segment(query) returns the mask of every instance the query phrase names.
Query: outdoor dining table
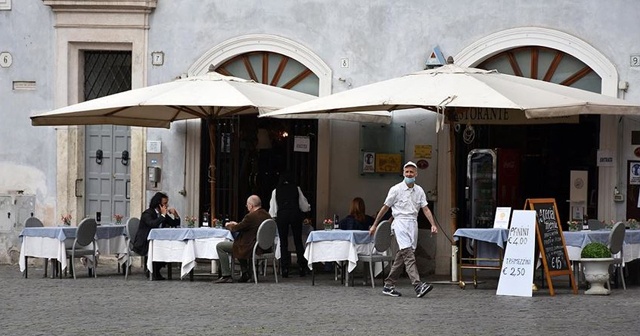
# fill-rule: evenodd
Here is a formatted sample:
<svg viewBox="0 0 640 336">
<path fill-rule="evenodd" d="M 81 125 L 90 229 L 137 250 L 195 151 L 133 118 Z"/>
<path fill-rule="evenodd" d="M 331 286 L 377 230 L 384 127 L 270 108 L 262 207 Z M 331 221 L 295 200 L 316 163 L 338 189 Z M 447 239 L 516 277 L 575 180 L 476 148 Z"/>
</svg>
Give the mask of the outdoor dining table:
<svg viewBox="0 0 640 336">
<path fill-rule="evenodd" d="M 349 273 L 355 269 L 358 261 L 358 253 L 368 253 L 372 248 L 374 243 L 373 238 L 368 231 L 356 230 L 319 230 L 310 232 L 306 242 L 306 246 L 304 255 L 308 262 L 308 266 L 312 273 L 312 285 L 315 285 L 315 275 L 313 267 L 313 263 L 318 262 L 347 262 L 347 271 L 343 272 L 346 277 L 346 284 L 348 287 L 349 281 Z M 376 275 L 382 270 L 380 263 L 376 263 Z"/>
<path fill-rule="evenodd" d="M 454 234 L 454 240 L 459 241 L 458 264 L 459 284 L 462 289 L 465 285 L 462 269 L 473 269 L 473 283 L 476 288 L 478 283 L 477 276 L 477 270 L 498 270 L 501 268 L 504 250 L 508 237 L 508 230 L 501 228 L 462 228 L 456 230 Z M 468 257 L 463 257 L 463 248 L 462 237 L 467 238 L 471 240 L 470 246 L 472 247 L 472 255 Z"/>
<path fill-rule="evenodd" d="M 608 246 L 611 230 L 599 230 L 563 231 L 566 246 L 569 259 L 575 261 L 579 260 L 582 249 L 590 242 L 599 242 Z M 623 249 L 623 261 L 626 263 L 636 259 L 640 259 L 640 230 L 626 230 L 625 235 Z"/>
<path fill-rule="evenodd" d="M 219 259 L 216 246 L 219 242 L 226 241 L 233 241 L 233 236 L 229 230 L 218 228 L 160 228 L 150 230 L 148 237 L 149 242 L 149 246 L 147 262 L 147 267 L 152 273 L 153 269 L 153 262 L 176 262 L 181 263 L 181 278 L 190 273 L 195 266 L 196 258 L 201 259 L 208 259 L 215 260 Z M 154 277 L 149 277 L 150 281 Z"/>
<path fill-rule="evenodd" d="M 26 268 L 25 260 L 25 256 L 29 257 L 42 258 L 57 260 L 60 264 L 63 271 L 67 268 L 67 259 L 66 248 L 71 247 L 76 236 L 77 232 L 77 227 L 63 226 L 58 227 L 24 227 L 19 236 L 22 241 L 19 262 L 20 271 L 24 272 Z M 97 244 L 97 250 L 104 255 L 114 255 L 118 256 L 118 262 L 122 264 L 128 261 L 128 254 L 126 234 L 126 225 L 101 225 L 97 227 L 95 239 Z"/>
</svg>

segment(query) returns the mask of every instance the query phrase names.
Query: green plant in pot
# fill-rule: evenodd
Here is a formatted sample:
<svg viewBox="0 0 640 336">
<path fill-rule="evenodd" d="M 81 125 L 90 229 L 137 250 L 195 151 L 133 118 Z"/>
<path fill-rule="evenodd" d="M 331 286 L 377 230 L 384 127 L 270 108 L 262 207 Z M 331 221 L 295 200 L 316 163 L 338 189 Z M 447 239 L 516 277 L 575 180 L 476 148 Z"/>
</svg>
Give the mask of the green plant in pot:
<svg viewBox="0 0 640 336">
<path fill-rule="evenodd" d="M 581 256 L 581 263 L 584 271 L 585 279 L 592 285 L 584 294 L 608 295 L 610 291 L 603 286 L 609 281 L 609 266 L 613 260 L 611 253 L 608 247 L 601 243 L 592 242 L 588 244 L 582 249 Z"/>
<path fill-rule="evenodd" d="M 611 258 L 611 253 L 608 247 L 601 243 L 595 242 L 591 242 L 593 243 L 589 243 L 582 249 L 581 256 L 582 259 L 587 258 Z"/>
</svg>

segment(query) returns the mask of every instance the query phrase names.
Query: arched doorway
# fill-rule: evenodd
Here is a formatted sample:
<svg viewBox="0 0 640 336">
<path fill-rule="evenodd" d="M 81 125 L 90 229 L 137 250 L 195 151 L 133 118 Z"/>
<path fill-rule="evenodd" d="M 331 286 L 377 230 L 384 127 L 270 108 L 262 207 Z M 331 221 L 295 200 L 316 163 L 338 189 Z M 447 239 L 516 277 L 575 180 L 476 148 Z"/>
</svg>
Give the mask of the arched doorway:
<svg viewBox="0 0 640 336">
<path fill-rule="evenodd" d="M 570 214 L 570 170 L 588 171 L 587 216 L 597 219 L 598 169 L 596 161 L 600 129 L 600 116 L 578 116 L 561 122 L 553 120 L 543 123 L 535 123 L 525 120 L 517 124 L 504 124 L 499 121 L 477 124 L 470 120 L 456 127 L 456 165 L 462 168 L 457 171 L 458 180 L 467 182 L 458 184 L 458 204 L 462 204 L 461 226 L 477 227 L 488 226 L 492 223 L 494 206 L 508 206 L 517 209 L 522 207 L 526 198 L 556 198 L 562 223 L 566 222 Z M 587 64 L 567 53 L 553 48 L 533 45 L 503 50 L 484 59 L 474 67 L 486 69 L 495 69 L 502 73 L 546 81 L 599 93 L 602 89 L 602 78 Z M 497 152 L 495 192 L 495 199 L 487 211 L 477 211 L 478 204 L 465 190 L 474 180 L 468 181 L 469 153 L 478 149 L 490 149 Z"/>
<path fill-rule="evenodd" d="M 280 174 L 286 171 L 290 172 L 311 203 L 315 204 L 317 173 L 317 144 L 318 124 L 317 120 L 259 118 L 255 115 L 242 115 L 217 120 L 216 136 L 219 146 L 216 150 L 216 172 L 209 171 L 209 136 L 207 127 L 203 124 L 201 129 L 200 194 L 200 213 L 210 210 L 209 178 L 216 178 L 216 217 L 240 218 L 244 213 L 244 202 L 249 195 L 255 194 L 261 197 L 264 207 L 268 208 L 271 192 L 278 180 Z M 291 57 L 272 51 L 250 51 L 235 56 L 216 66 L 216 71 L 226 75 L 250 79 L 264 84 L 271 85 L 315 95 L 319 95 L 319 78 L 310 69 Z M 296 151 L 295 144 L 301 141 L 309 141 L 309 151 Z"/>
</svg>

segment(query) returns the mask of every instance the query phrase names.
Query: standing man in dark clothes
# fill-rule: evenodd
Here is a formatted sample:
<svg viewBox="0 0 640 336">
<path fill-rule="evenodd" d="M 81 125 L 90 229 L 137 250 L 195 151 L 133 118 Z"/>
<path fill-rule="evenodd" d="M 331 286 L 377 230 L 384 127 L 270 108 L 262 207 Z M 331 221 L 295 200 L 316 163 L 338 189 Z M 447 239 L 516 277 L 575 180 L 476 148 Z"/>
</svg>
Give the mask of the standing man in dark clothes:
<svg viewBox="0 0 640 336">
<path fill-rule="evenodd" d="M 298 186 L 293 183 L 289 175 L 285 173 L 280 175 L 280 179 L 276 189 L 274 189 L 271 196 L 269 214 L 276 219 L 280 241 L 281 260 L 280 260 L 282 276 L 286 278 L 289 274 L 289 268 L 291 261 L 291 255 L 289 251 L 288 242 L 289 228 L 291 228 L 294 242 L 296 249 L 297 261 L 300 270 L 299 275 L 306 276 L 307 261 L 304 257 L 304 248 L 302 240 L 303 213 L 310 212 L 310 206 L 306 198 Z"/>
<path fill-rule="evenodd" d="M 149 244 L 148 237 L 150 230 L 154 228 L 159 228 L 176 227 L 180 226 L 180 220 L 179 215 L 175 208 L 168 208 L 168 196 L 161 192 L 157 192 L 150 201 L 149 208 L 144 211 L 141 216 L 138 231 L 133 241 L 133 250 L 137 253 L 146 257 L 148 253 Z M 160 274 L 160 270 L 167 264 L 164 262 L 154 262 L 152 280 L 162 280 L 166 279 Z"/>
</svg>

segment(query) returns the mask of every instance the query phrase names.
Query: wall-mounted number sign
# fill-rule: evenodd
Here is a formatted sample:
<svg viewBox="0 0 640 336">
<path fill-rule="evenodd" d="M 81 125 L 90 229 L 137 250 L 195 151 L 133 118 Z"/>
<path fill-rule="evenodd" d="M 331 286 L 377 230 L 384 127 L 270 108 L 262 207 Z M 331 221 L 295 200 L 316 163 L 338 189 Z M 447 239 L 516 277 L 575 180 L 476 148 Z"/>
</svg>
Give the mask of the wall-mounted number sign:
<svg viewBox="0 0 640 336">
<path fill-rule="evenodd" d="M 162 52 L 152 52 L 152 65 L 156 66 L 160 66 L 163 65 L 164 61 L 164 53 Z"/>
<path fill-rule="evenodd" d="M 630 56 L 630 66 L 633 67 L 640 67 L 640 54 L 634 54 Z"/>
<path fill-rule="evenodd" d="M 12 55 L 8 52 L 1 52 L 0 55 L 0 67 L 7 68 L 11 66 L 12 64 Z"/>
</svg>

